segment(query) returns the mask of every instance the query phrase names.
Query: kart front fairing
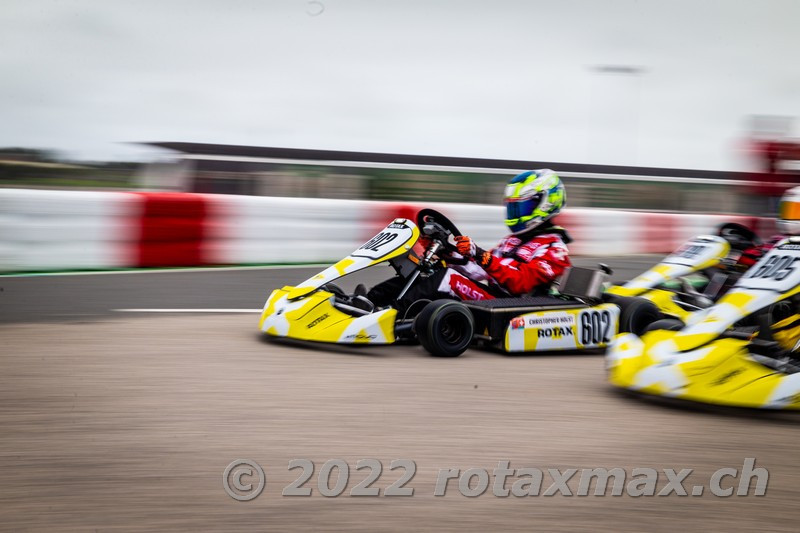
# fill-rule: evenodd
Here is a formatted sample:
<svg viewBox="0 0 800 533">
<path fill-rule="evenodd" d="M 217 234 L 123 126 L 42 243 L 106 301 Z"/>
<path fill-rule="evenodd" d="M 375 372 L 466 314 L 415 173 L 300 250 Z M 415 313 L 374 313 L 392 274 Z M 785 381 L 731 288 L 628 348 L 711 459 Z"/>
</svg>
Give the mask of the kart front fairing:
<svg viewBox="0 0 800 533">
<path fill-rule="evenodd" d="M 398 218 L 367 242 L 349 255 L 325 270 L 294 287 L 288 286 L 273 291 L 266 301 L 260 320 L 260 330 L 271 336 L 331 343 L 355 343 L 390 344 L 395 342 L 395 322 L 397 310 L 389 308 L 358 316 L 344 312 L 334 305 L 335 295 L 331 292 L 324 290 L 323 286 L 344 276 L 409 253 L 419 237 L 419 230 L 415 223 L 407 219 Z"/>
<path fill-rule="evenodd" d="M 663 314 L 685 321 L 691 313 L 686 307 L 691 308 L 700 303 L 705 307 L 711 306 L 712 299 L 718 298 L 722 288 L 720 283 L 711 291 L 701 294 L 690 288 L 691 294 L 683 294 L 681 289 L 674 288 L 684 285 L 690 276 L 719 265 L 728 255 L 731 249 L 730 243 L 720 236 L 710 235 L 701 235 L 687 241 L 660 262 L 635 278 L 624 284 L 610 287 L 607 293 L 625 297 L 636 296 L 652 301 Z M 687 306 L 681 304 L 679 294 L 689 298 L 693 305 Z M 674 287 L 670 288 L 671 283 Z"/>
<path fill-rule="evenodd" d="M 735 335 L 735 325 L 745 318 L 800 293 L 800 238 L 784 239 L 742 276 L 733 287 L 712 307 L 689 314 L 686 327 L 678 331 L 655 330 L 638 337 L 631 333 L 619 335 L 607 353 L 607 365 L 611 383 L 620 387 L 654 395 L 682 398 L 706 403 L 777 409 L 800 409 L 800 372 L 779 370 L 798 366 L 782 364 L 754 351 L 753 339 Z"/>
<path fill-rule="evenodd" d="M 726 257 L 730 250 L 730 244 L 721 237 L 713 235 L 701 235 L 689 240 L 660 262 L 624 285 L 611 287 L 609 292 L 621 296 L 641 296 L 665 283 L 700 271 L 719 264 Z"/>
</svg>

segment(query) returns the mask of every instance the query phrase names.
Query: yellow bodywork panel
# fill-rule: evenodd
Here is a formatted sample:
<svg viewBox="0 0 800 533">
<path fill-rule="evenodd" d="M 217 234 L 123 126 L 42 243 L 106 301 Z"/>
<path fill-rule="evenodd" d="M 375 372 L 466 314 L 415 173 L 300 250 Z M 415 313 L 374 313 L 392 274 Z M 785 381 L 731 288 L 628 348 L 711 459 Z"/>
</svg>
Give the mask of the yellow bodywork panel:
<svg viewBox="0 0 800 533">
<path fill-rule="evenodd" d="M 646 287 L 636 288 L 631 288 L 619 285 L 613 285 L 606 290 L 607 293 L 615 295 L 627 297 L 631 296 L 635 296 L 639 295 L 648 290 Z"/>
<path fill-rule="evenodd" d="M 675 302 L 676 295 L 673 291 L 661 289 L 645 289 L 637 288 L 633 289 L 622 286 L 612 286 L 606 292 L 614 295 L 627 297 L 636 296 L 652 301 L 662 313 L 673 316 L 685 322 L 691 312 L 684 309 Z"/>
<path fill-rule="evenodd" d="M 783 349 L 790 350 L 794 350 L 800 340 L 800 314 L 796 313 L 784 319 L 779 321 L 772 325 L 772 335 L 775 341 L 777 341 Z"/>
<path fill-rule="evenodd" d="M 394 328 L 396 310 L 388 309 L 361 316 L 353 316 L 337 309 L 333 304 L 333 294 L 320 290 L 300 300 L 292 301 L 289 297 L 296 288 L 284 287 L 273 292 L 268 300 L 260 320 L 260 329 L 268 335 L 302 340 L 332 343 L 387 344 L 395 342 Z"/>
<path fill-rule="evenodd" d="M 712 404 L 757 408 L 800 409 L 800 374 L 784 374 L 761 364 L 752 358 L 747 349 L 748 341 L 737 339 L 720 339 L 692 351 L 682 352 L 675 350 L 676 345 L 673 341 L 676 332 L 660 330 L 647 333 L 641 338 L 631 334 L 623 334 L 618 336 L 606 355 L 609 381 L 616 386 L 648 394 L 671 397 Z"/>
<path fill-rule="evenodd" d="M 354 316 L 335 307 L 333 293 L 320 289 L 326 284 L 352 273 L 410 252 L 420 233 L 416 225 L 408 219 L 397 218 L 376 235 L 346 257 L 296 286 L 287 286 L 272 292 L 267 300 L 260 318 L 259 325 L 261 331 L 272 336 L 332 343 L 395 343 L 394 326 L 397 312 L 393 309 L 386 309 L 358 316 Z"/>
<path fill-rule="evenodd" d="M 671 291 L 658 289 L 654 289 L 641 296 L 653 302 L 662 313 L 673 316 L 685 322 L 691 312 L 684 309 L 675 303 L 675 293 Z"/>
</svg>

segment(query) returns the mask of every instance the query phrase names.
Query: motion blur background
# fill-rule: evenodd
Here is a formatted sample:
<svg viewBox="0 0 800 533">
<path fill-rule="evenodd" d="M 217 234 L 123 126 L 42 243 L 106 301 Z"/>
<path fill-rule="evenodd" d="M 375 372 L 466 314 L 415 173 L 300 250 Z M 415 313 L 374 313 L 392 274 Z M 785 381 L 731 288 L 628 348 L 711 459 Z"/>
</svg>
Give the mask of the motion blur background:
<svg viewBox="0 0 800 533">
<path fill-rule="evenodd" d="M 735 219 L 768 233 L 779 194 L 798 182 L 800 2 L 793 0 L 538 0 L 530 1 L 314 0 L 2 0 L 0 12 L 0 531 L 318 530 L 605 530 L 796 531 L 800 496 L 796 419 L 669 408 L 615 395 L 606 381 L 602 355 L 513 355 L 471 350 L 456 360 L 429 358 L 419 346 L 300 347 L 261 342 L 256 319 L 270 290 L 314 276 L 320 267 L 350 252 L 396 216 L 411 217 L 422 204 L 442 211 L 482 245 L 503 235 L 502 184 L 519 170 L 553 167 L 567 183 L 568 208 L 558 217 L 575 237 L 569 251 L 577 266 L 609 263 L 618 282 L 643 272 L 684 239 Z M 567 468 L 621 467 L 694 468 L 698 484 L 719 468 L 739 466 L 747 456 L 771 472 L 765 498 L 495 498 L 432 497 L 437 468 L 492 468 L 504 458 L 516 467 Z M 285 469 L 291 458 L 344 459 L 352 465 L 367 457 L 418 461 L 414 498 L 321 498 L 280 498 L 298 472 Z M 268 472 L 266 492 L 251 503 L 233 501 L 220 485 L 223 468 L 236 458 L 254 459 Z M 363 271 L 369 286 L 393 274 L 389 266 Z M 193 269 L 140 268 L 221 265 L 256 267 Z M 395 480 L 387 471 L 375 487 Z"/>
<path fill-rule="evenodd" d="M 781 191 L 795 183 L 800 150 L 794 141 L 800 109 L 800 73 L 792 56 L 800 47 L 800 4 L 791 0 L 746 1 L 628 0 L 538 2 L 289 0 L 269 2 L 8 0 L 3 3 L 0 32 L 0 184 L 7 187 L 136 188 L 281 196 L 498 203 L 502 182 L 516 170 L 549 165 L 564 174 L 571 206 L 683 211 L 770 214 Z M 263 147 L 309 149 L 321 152 L 263 151 Z M 402 160 L 377 157 L 373 153 L 410 155 Z M 416 156 L 449 156 L 455 159 L 433 161 Z"/>
</svg>

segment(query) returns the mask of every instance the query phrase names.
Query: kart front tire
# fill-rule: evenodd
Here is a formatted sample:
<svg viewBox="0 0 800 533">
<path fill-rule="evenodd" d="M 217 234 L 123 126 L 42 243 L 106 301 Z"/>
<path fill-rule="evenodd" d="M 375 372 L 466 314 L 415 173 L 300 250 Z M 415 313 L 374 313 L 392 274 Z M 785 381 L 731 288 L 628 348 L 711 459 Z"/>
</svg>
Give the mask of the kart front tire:
<svg viewBox="0 0 800 533">
<path fill-rule="evenodd" d="M 675 331 L 679 331 L 685 327 L 685 323 L 675 318 L 662 318 L 651 323 L 644 328 L 644 333 L 657 330 Z"/>
<path fill-rule="evenodd" d="M 467 307 L 457 301 L 443 299 L 434 301 L 426 305 L 415 320 L 415 331 L 422 346 L 432 355 L 442 357 L 456 357 L 462 354 L 469 346 L 472 340 L 474 332 L 474 320 L 472 314 Z"/>
<path fill-rule="evenodd" d="M 629 332 L 641 337 L 649 325 L 662 318 L 661 313 L 656 305 L 652 301 L 638 297 L 618 297 L 614 303 L 620 307 L 619 332 Z"/>
</svg>

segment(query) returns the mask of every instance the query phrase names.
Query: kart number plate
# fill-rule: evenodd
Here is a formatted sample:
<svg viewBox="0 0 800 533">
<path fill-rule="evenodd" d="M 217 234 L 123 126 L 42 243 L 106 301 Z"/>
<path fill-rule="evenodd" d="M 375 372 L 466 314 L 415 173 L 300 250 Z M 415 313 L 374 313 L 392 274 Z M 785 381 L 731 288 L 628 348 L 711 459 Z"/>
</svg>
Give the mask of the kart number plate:
<svg viewBox="0 0 800 533">
<path fill-rule="evenodd" d="M 579 322 L 580 340 L 581 344 L 587 347 L 592 346 L 605 346 L 611 342 L 612 338 L 616 333 L 614 318 L 609 310 L 590 310 L 581 313 Z"/>
<path fill-rule="evenodd" d="M 688 241 L 673 253 L 662 261 L 663 264 L 667 264 L 685 266 L 689 267 L 706 263 L 722 255 L 725 249 L 722 239 L 715 239 L 700 237 Z"/>
<path fill-rule="evenodd" d="M 770 290 L 782 293 L 790 290 L 800 284 L 800 244 L 790 243 L 784 243 L 777 246 L 753 266 L 747 272 L 739 281 L 736 286 L 743 288 L 761 290 Z"/>
<path fill-rule="evenodd" d="M 413 234 L 412 228 L 403 223 L 396 222 L 389 225 L 378 234 L 364 244 L 357 250 L 351 254 L 354 257 L 362 257 L 377 260 L 389 254 L 407 243 L 408 240 L 412 238 Z"/>
</svg>

